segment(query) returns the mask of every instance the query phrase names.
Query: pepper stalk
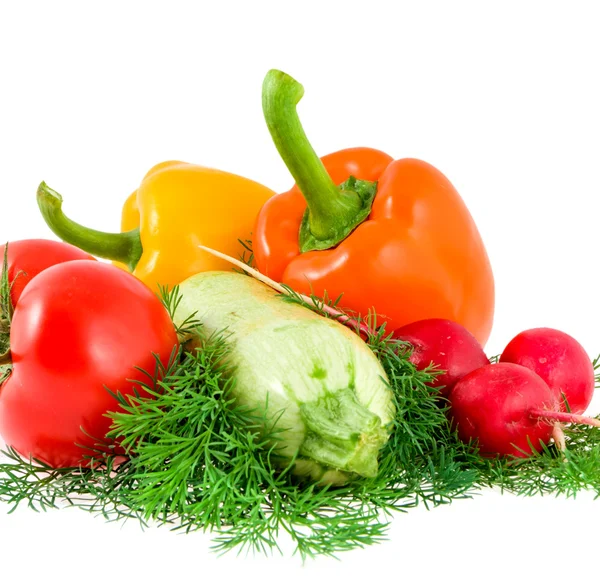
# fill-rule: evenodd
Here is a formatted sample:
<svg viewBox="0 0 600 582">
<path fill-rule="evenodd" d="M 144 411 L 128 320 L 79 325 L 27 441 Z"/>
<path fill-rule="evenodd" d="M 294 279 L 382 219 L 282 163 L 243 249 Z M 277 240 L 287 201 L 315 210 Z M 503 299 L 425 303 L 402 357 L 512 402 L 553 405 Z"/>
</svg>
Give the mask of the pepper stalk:
<svg viewBox="0 0 600 582">
<path fill-rule="evenodd" d="M 60 194 L 42 182 L 39 186 L 37 192 L 37 202 L 42 215 L 46 223 L 54 233 L 63 241 L 78 247 L 84 251 L 98 257 L 122 263 L 132 272 L 141 258 L 143 250 L 141 241 L 139 228 L 127 232 L 117 233 L 108 233 L 86 227 L 72 220 L 65 215 L 62 209 L 63 199 Z"/>
<path fill-rule="evenodd" d="M 296 107 L 304 94 L 304 89 L 302 85 L 286 73 L 276 70 L 269 70 L 263 82 L 262 102 L 265 120 L 277 150 L 294 178 L 307 203 L 307 208 L 302 221 L 299 234 L 299 243 L 301 252 L 331 248 L 339 244 L 360 224 L 369 216 L 377 188 L 377 182 L 359 180 L 352 176 L 345 182 L 338 186 L 333 181 L 308 140 L 300 121 Z"/>
</svg>

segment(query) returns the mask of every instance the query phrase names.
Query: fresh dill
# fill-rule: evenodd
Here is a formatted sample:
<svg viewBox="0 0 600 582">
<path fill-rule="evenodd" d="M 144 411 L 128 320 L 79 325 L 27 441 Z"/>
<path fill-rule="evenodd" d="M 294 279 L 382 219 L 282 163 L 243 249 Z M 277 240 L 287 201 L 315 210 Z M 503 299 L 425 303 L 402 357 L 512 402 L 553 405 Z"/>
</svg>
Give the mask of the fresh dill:
<svg viewBox="0 0 600 582">
<path fill-rule="evenodd" d="M 175 314 L 183 298 L 178 285 L 170 289 L 166 286 L 159 285 L 159 291 L 158 295 L 173 322 Z M 196 313 L 192 313 L 183 321 L 178 325 L 175 326 L 175 330 L 180 340 L 198 328 L 202 324 L 196 317 Z"/>
<path fill-rule="evenodd" d="M 278 550 L 282 534 L 290 537 L 302 558 L 338 553 L 384 541 L 391 516 L 422 504 L 433 507 L 467 497 L 488 486 L 521 495 L 556 494 L 571 496 L 584 489 L 600 494 L 600 431 L 588 426 L 566 427 L 567 450 L 563 453 L 551 445 L 529 459 L 485 459 L 455 437 L 436 390 L 429 386 L 435 370 L 418 371 L 409 360 L 410 346 L 386 333 L 384 325 L 376 328 L 374 315 L 369 321 L 368 344 L 383 365 L 397 408 L 390 439 L 380 454 L 379 472 L 375 478 L 357 478 L 338 488 L 297 481 L 289 467 L 282 469 L 276 443 L 284 436 L 266 413 L 236 405 L 231 393 L 236 379 L 228 363 L 227 331 L 204 338 L 200 349 L 179 352 L 166 367 L 149 374 L 134 398 L 116 395 L 122 410 L 111 414 L 113 422 L 110 437 L 117 439 L 124 450 L 90 461 L 90 467 L 54 469 L 38 461 L 24 459 L 10 448 L 5 463 L 0 464 L 0 500 L 14 509 L 22 503 L 37 511 L 72 505 L 103 516 L 109 520 L 137 519 L 142 525 L 156 524 L 187 532 L 210 531 L 217 553 L 233 550 L 269 553 Z M 160 291 L 166 308 L 173 315 L 181 299 L 178 289 Z M 313 298 L 310 308 L 330 318 L 337 301 Z M 192 317 L 177 330 L 182 338 L 200 326 Z M 305 304 L 301 297 L 292 293 L 285 299 Z M 598 372 L 599 357 L 593 363 Z"/>
<path fill-rule="evenodd" d="M 243 239 L 237 239 L 242 248 L 241 252 L 239 255 L 239 260 L 245 264 L 250 267 L 254 267 L 255 260 L 254 253 L 252 247 L 252 239 L 241 240 Z M 243 274 L 243 270 L 234 269 Z"/>
<path fill-rule="evenodd" d="M 265 552 L 275 550 L 282 532 L 288 532 L 301 556 L 330 555 L 384 540 L 391 511 L 404 511 L 423 501 L 434 506 L 464 495 L 473 483 L 474 474 L 464 471 L 451 449 L 443 442 L 445 417 L 426 385 L 432 376 L 417 371 L 392 341 L 378 334 L 369 342 L 383 363 L 395 393 L 398 412 L 394 433 L 381 454 L 381 469 L 376 478 L 356 480 L 337 488 L 299 482 L 288 470 L 279 470 L 276 442 L 279 436 L 276 422 L 265 431 L 266 414 L 235 406 L 230 395 L 234 379 L 227 367 L 227 345 L 220 334 L 207 338 L 200 350 L 182 353 L 181 360 L 163 373 L 163 380 L 148 381 L 141 396 L 120 400 L 122 411 L 112 414 L 114 428 L 109 436 L 118 437 L 129 457 L 117 464 L 112 456 L 92 468 L 52 469 L 40 463 L 25 461 L 9 450 L 10 462 L 0 466 L 0 500 L 15 506 L 22 502 L 41 510 L 67 503 L 102 514 L 109 519 L 137 518 L 145 522 L 158 522 L 179 529 L 213 531 L 216 551 L 226 551 L 234 548 Z"/>
</svg>

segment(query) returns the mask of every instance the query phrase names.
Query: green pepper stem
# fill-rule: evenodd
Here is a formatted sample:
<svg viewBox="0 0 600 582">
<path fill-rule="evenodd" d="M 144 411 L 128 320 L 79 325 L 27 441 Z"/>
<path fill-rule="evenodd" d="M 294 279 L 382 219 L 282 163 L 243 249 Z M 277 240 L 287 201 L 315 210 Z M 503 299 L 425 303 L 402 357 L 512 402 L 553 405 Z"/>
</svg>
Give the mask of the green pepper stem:
<svg viewBox="0 0 600 582">
<path fill-rule="evenodd" d="M 323 164 L 312 147 L 304 131 L 297 113 L 296 107 L 304 93 L 303 86 L 287 74 L 277 70 L 270 70 L 263 81 L 262 100 L 264 117 L 276 147 L 307 202 L 306 231 L 300 233 L 301 251 L 317 248 L 329 248 L 339 243 L 366 217 L 364 212 L 365 204 L 369 204 L 368 215 L 371 201 L 367 203 L 360 194 L 352 189 L 339 188 L 332 180 Z"/>
<path fill-rule="evenodd" d="M 62 210 L 62 196 L 42 182 L 38 188 L 37 195 L 38 206 L 46 223 L 55 234 L 63 241 L 78 247 L 86 252 L 101 258 L 117 261 L 126 265 L 130 271 L 134 270 L 143 252 L 140 236 L 139 229 L 121 233 L 108 233 L 92 229 L 81 225 L 68 218 Z"/>
</svg>

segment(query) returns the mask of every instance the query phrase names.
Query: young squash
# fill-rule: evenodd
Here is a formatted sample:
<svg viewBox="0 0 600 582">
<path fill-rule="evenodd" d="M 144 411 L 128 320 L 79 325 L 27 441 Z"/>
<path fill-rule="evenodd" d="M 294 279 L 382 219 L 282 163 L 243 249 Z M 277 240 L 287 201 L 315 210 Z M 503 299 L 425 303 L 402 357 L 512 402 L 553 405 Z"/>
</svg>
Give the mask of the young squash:
<svg viewBox="0 0 600 582">
<path fill-rule="evenodd" d="M 294 460 L 293 470 L 296 475 L 326 484 L 342 484 L 353 476 L 373 477 L 377 474 L 379 449 L 386 443 L 395 411 L 393 396 L 384 371 L 376 356 L 357 334 L 335 321 L 323 317 L 300 305 L 288 301 L 267 286 L 247 276 L 235 273 L 212 271 L 192 276 L 180 285 L 181 298 L 175 314 L 175 324 L 180 325 L 192 316 L 201 323 L 200 332 L 188 336 L 185 346 L 189 351 L 200 347 L 204 337 L 223 332 L 229 347 L 231 369 L 235 379 L 231 393 L 237 404 L 249 407 L 264 415 L 266 425 L 276 422 L 278 452 L 284 465 Z"/>
</svg>

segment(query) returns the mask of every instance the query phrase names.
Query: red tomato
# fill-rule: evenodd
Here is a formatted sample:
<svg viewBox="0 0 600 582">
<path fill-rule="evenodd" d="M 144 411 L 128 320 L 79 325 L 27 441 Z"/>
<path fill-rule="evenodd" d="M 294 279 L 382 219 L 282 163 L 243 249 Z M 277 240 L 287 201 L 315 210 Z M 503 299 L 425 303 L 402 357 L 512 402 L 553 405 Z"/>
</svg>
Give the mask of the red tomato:
<svg viewBox="0 0 600 582">
<path fill-rule="evenodd" d="M 92 256 L 76 247 L 62 242 L 42 239 L 28 239 L 8 243 L 8 281 L 12 283 L 11 294 L 12 305 L 16 305 L 24 288 L 32 278 L 50 266 L 68 261 L 85 259 L 96 260 Z M 0 262 L 4 259 L 5 245 L 1 245 L 0 250 Z"/>
<path fill-rule="evenodd" d="M 13 371 L 0 389 L 0 433 L 7 444 L 26 457 L 32 456 L 54 467 L 76 466 L 85 462 L 84 456 L 91 453 L 77 445 L 91 446 L 104 441 L 111 422 L 106 416 L 107 411 L 118 411 L 119 405 L 106 389 L 126 395 L 132 395 L 136 385 L 129 380 L 148 380 L 136 367 L 155 372 L 155 353 L 165 365 L 178 342 L 174 327 L 166 310 L 158 298 L 140 281 L 128 273 L 111 265 L 79 259 L 48 268 L 34 278 L 27 286 L 15 308 L 10 333 Z"/>
</svg>

